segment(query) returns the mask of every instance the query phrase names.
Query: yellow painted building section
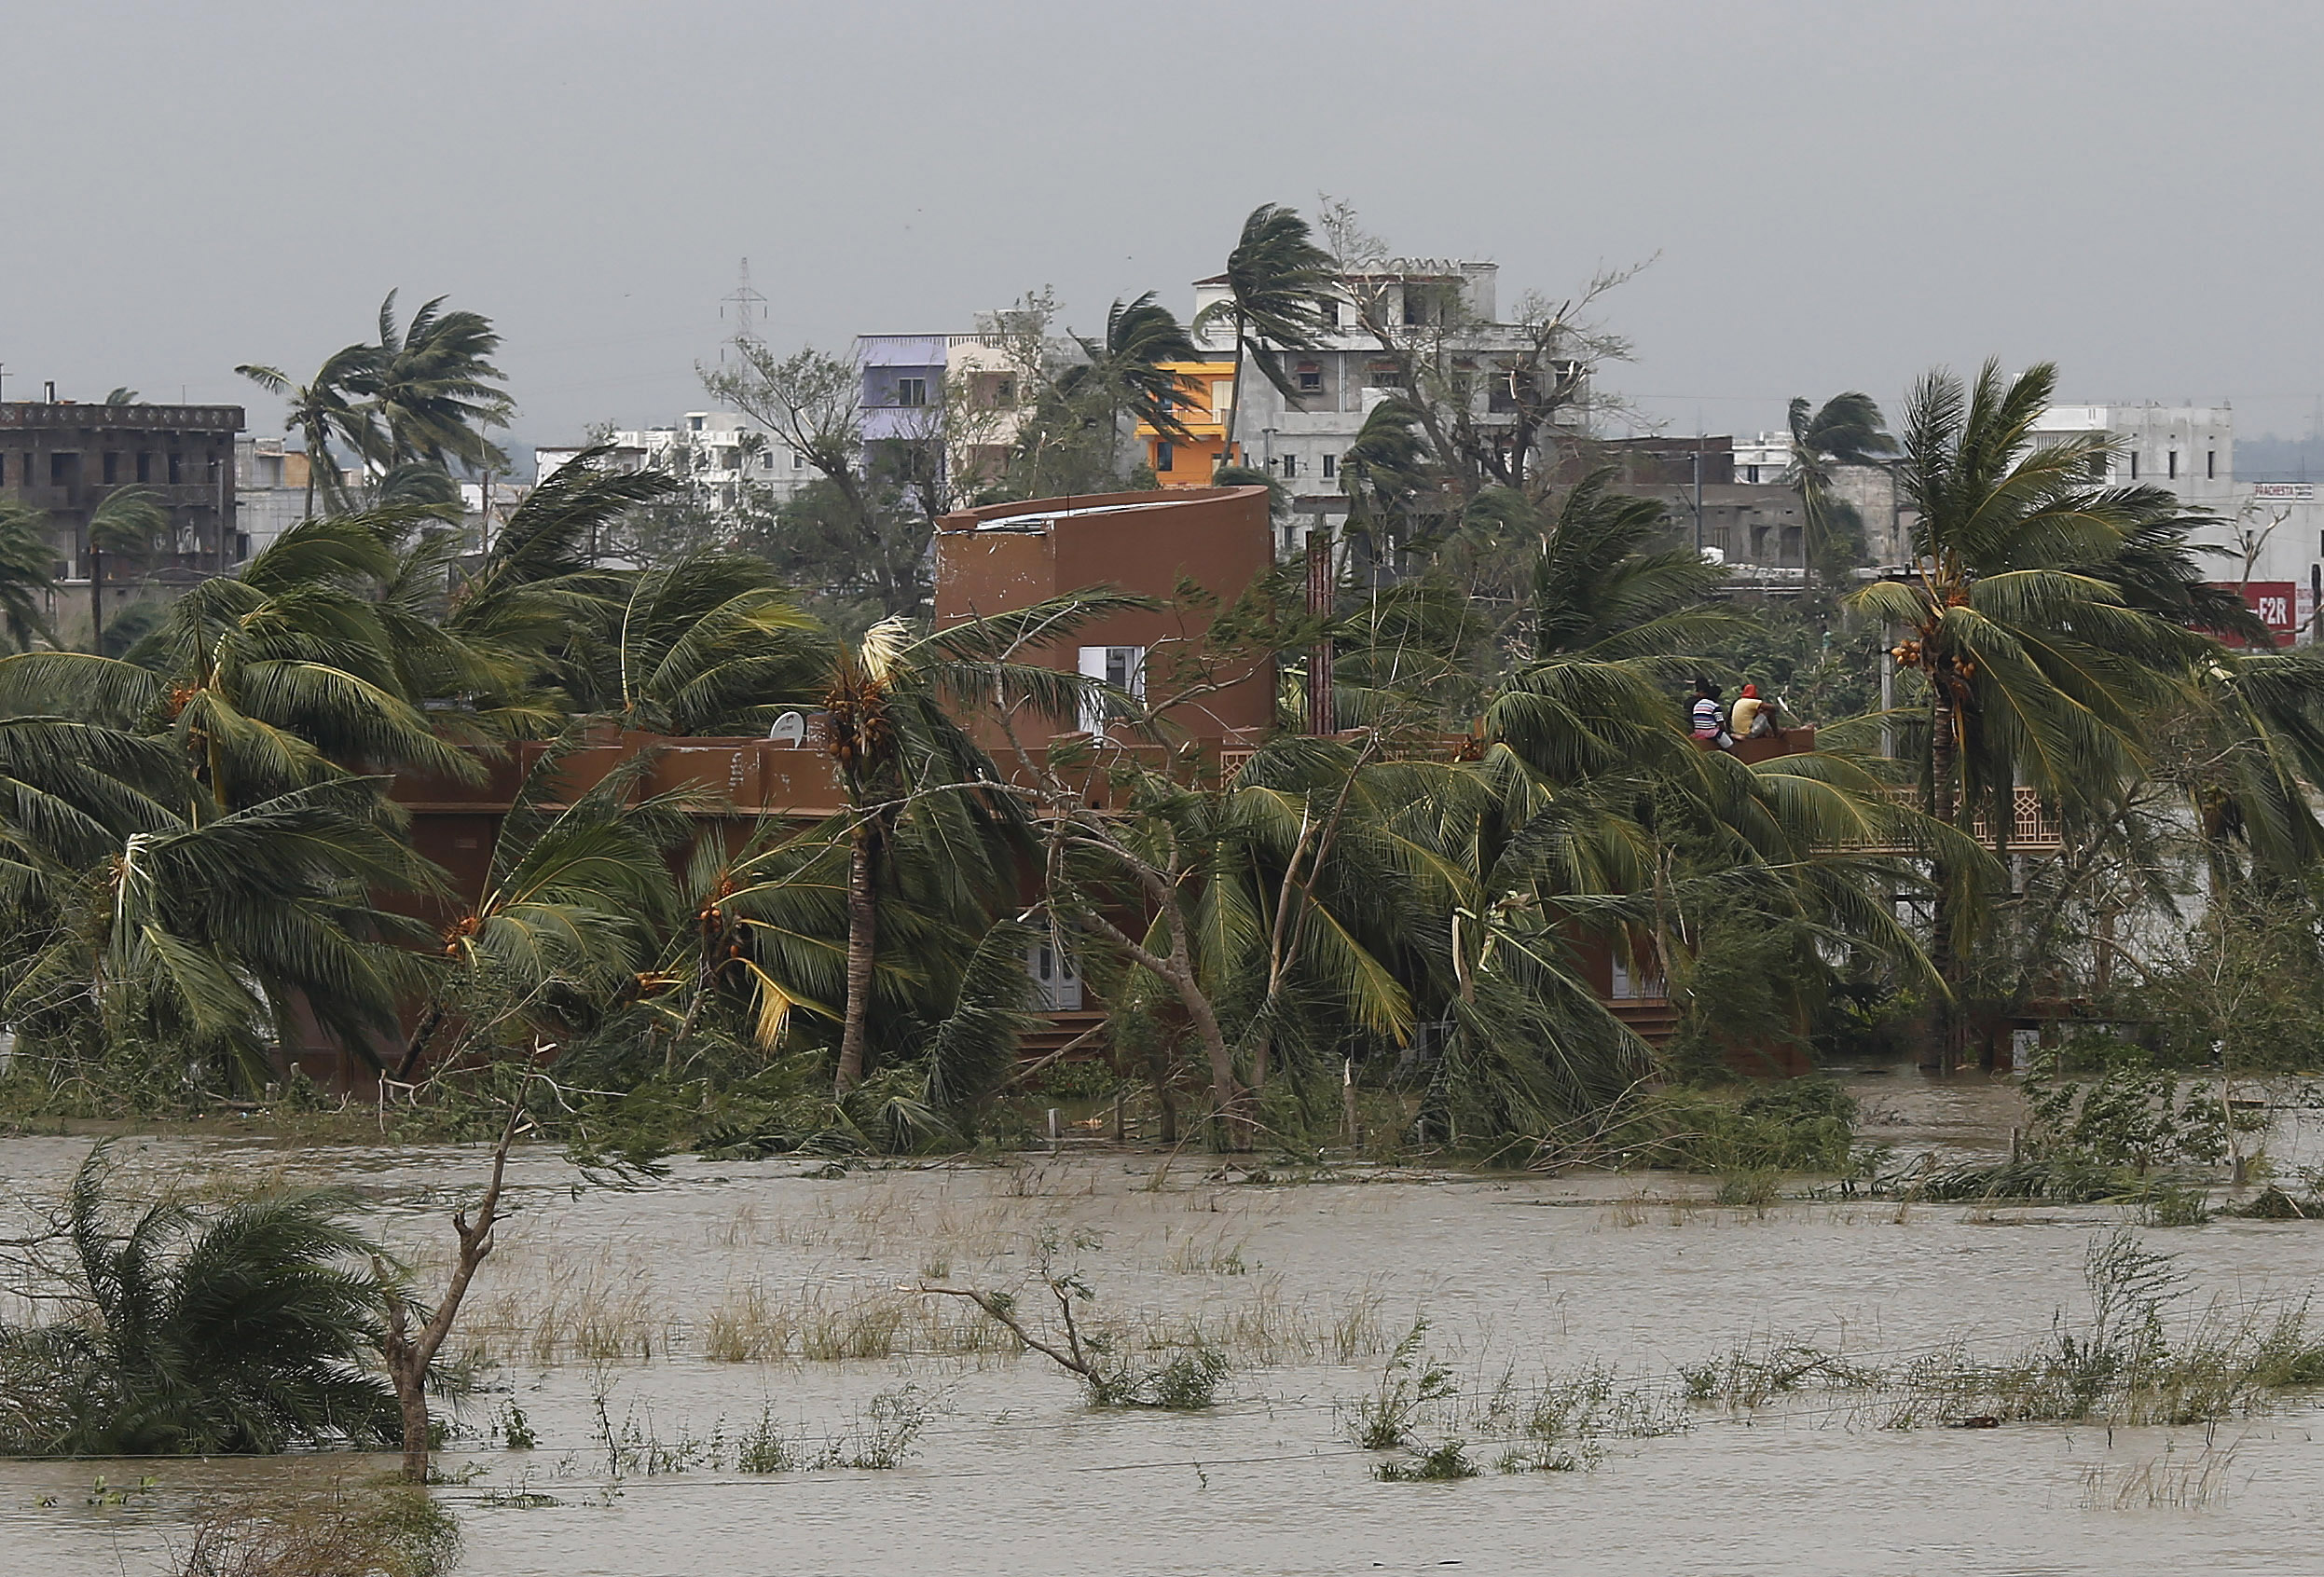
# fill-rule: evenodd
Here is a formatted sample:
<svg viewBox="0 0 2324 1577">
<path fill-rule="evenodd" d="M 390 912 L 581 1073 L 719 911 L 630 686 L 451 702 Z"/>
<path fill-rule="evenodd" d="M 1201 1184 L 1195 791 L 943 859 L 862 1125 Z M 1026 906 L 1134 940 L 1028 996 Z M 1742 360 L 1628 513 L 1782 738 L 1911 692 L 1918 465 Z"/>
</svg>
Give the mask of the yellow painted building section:
<svg viewBox="0 0 2324 1577">
<path fill-rule="evenodd" d="M 1225 418 L 1232 397 L 1234 365 L 1233 362 L 1162 363 L 1163 368 L 1176 376 L 1180 391 L 1174 401 L 1174 413 L 1191 434 L 1194 442 L 1168 436 L 1143 421 L 1136 428 L 1160 487 L 1209 487 L 1214 470 L 1226 461 Z"/>
</svg>

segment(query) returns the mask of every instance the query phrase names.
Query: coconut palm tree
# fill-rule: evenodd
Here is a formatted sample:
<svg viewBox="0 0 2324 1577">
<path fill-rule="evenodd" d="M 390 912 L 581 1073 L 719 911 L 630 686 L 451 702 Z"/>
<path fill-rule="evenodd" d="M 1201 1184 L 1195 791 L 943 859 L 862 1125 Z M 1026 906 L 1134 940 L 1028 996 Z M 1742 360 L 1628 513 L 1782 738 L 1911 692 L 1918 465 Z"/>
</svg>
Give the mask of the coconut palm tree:
<svg viewBox="0 0 2324 1577">
<path fill-rule="evenodd" d="M 374 906 L 373 896 L 428 887 L 428 868 L 378 816 L 376 782 L 350 777 L 301 788 L 238 810 L 215 812 L 183 775 L 172 804 L 149 800 L 136 808 L 153 825 L 115 837 L 98 860 L 50 882 L 59 902 L 49 929 L 8 980 L 0 1016 L 37 1038 L 71 1039 L 94 1033 L 109 1047 L 135 1047 L 223 1071 L 254 1090 L 273 1076 L 269 1045 L 296 1045 L 302 1013 L 376 1066 L 373 1044 L 394 1033 L 396 1005 L 415 980 L 414 955 L 382 940 L 406 926 Z"/>
<path fill-rule="evenodd" d="M 1884 463 L 1898 451 L 1896 439 L 1885 430 L 1885 419 L 1875 400 L 1858 391 L 1835 395 L 1818 409 L 1805 397 L 1795 397 L 1790 404 L 1791 460 L 1782 479 L 1800 495 L 1805 525 L 1805 569 L 1809 579 L 1836 551 L 1853 511 L 1834 494 L 1835 470 L 1842 465 L 1865 466 Z"/>
<path fill-rule="evenodd" d="M 149 569 L 170 520 L 167 507 L 152 489 L 132 486 L 114 489 L 102 500 L 92 513 L 87 528 L 92 624 L 90 651 L 103 653 L 106 620 L 103 600 L 108 561 L 127 561 L 133 572 Z"/>
<path fill-rule="evenodd" d="M 378 310 L 378 344 L 368 348 L 346 385 L 351 391 L 369 396 L 370 412 L 386 439 L 382 459 L 391 466 L 418 459 L 443 468 L 456 462 L 490 470 L 506 470 L 508 458 L 485 436 L 491 427 L 505 427 L 514 408 L 502 385 L 504 377 L 489 361 L 501 341 L 488 318 L 470 310 L 444 311 L 442 295 L 426 302 L 400 330 L 395 316 L 396 292 L 391 291 Z"/>
<path fill-rule="evenodd" d="M 619 515 L 667 498 L 679 484 L 658 472 L 617 472 L 608 464 L 609 447 L 585 450 L 537 487 L 512 511 L 474 571 L 459 578 L 435 617 L 462 644 L 520 670 L 531 684 L 559 693 L 570 710 L 593 713 L 620 706 L 620 690 L 609 654 L 631 590 L 625 576 L 599 565 L 600 551 Z M 427 565 L 414 564 L 413 591 L 453 583 L 452 564 L 442 559 L 449 546 L 439 540 L 427 549 Z"/>
<path fill-rule="evenodd" d="M 871 626 L 860 642 L 837 644 L 832 654 L 821 727 L 822 744 L 836 764 L 849 808 L 845 1017 L 834 1069 L 834 1089 L 843 1096 L 863 1078 L 881 918 L 880 899 L 900 823 L 908 814 L 918 825 L 934 881 L 988 885 L 998 883 L 1007 847 L 1026 848 L 1024 811 L 1018 798 L 999 790 L 1000 776 L 981 745 L 956 719 L 954 708 L 974 706 L 1012 737 L 1019 721 L 1064 722 L 1078 716 L 1092 681 L 1024 660 L 1025 649 L 1069 639 L 1084 624 L 1117 610 L 1153 606 L 1148 600 L 1099 590 L 1074 594 L 915 636 L 902 619 L 889 618 Z"/>
<path fill-rule="evenodd" d="M 638 573 L 632 580 L 610 641 L 612 672 L 606 680 L 625 727 L 674 734 L 762 734 L 781 710 L 812 705 L 831 669 L 830 645 L 765 561 L 745 555 L 708 551 Z"/>
<path fill-rule="evenodd" d="M 445 969 L 434 979 L 394 1073 L 407 1080 L 429 1060 L 448 1022 L 512 1045 L 539 1036 L 560 1040 L 636 987 L 677 914 L 667 857 L 687 834 L 681 793 L 638 798 L 639 784 L 653 763 L 651 753 L 632 757 L 578 793 L 568 770 L 571 755 L 587 742 L 587 726 L 573 727 L 529 767 L 499 829 L 481 891 L 454 904 L 439 927 Z"/>
<path fill-rule="evenodd" d="M 1287 402 L 1298 405 L 1297 392 L 1276 352 L 1310 349 L 1321 341 L 1324 304 L 1331 298 L 1335 276 L 1330 254 L 1313 240 L 1308 223 L 1288 206 L 1262 203 L 1247 216 L 1223 272 L 1230 295 L 1197 315 L 1193 327 L 1198 335 L 1214 320 L 1229 322 L 1234 347 L 1233 402 L 1227 415 L 1225 441 L 1231 460 L 1245 361 L 1253 362 Z"/>
<path fill-rule="evenodd" d="M 35 639 L 51 639 L 44 606 L 53 591 L 56 553 L 45 513 L 11 500 L 0 500 L 0 625 L 16 650 L 28 650 Z"/>
<path fill-rule="evenodd" d="M 285 431 L 299 434 L 309 464 L 304 514 L 312 518 L 319 486 L 327 510 L 341 511 L 353 506 L 344 472 L 334 454 L 334 442 L 345 443 L 362 461 L 377 457 L 383 444 L 370 416 L 351 398 L 372 357 L 366 346 L 346 346 L 327 359 L 308 384 L 297 385 L 278 368 L 261 364 L 238 364 L 236 372 L 286 400 Z"/>
<path fill-rule="evenodd" d="M 385 523 L 374 516 L 312 517 L 286 532 L 235 576 L 206 580 L 172 604 L 159 626 L 127 659 L 41 651 L 0 658 L 0 715 L 65 714 L 175 739 L 197 780 L 220 809 L 239 806 L 362 768 L 417 767 L 460 778 L 474 775 L 474 763 L 440 737 L 404 687 L 374 593 L 398 565 Z"/>
<path fill-rule="evenodd" d="M 1127 303 L 1117 298 L 1109 308 L 1103 342 L 1077 336 L 1089 362 L 1065 370 L 1058 379 L 1060 391 L 1069 396 L 1093 391 L 1103 400 L 1118 430 L 1120 414 L 1126 409 L 1132 418 L 1178 441 L 1191 441 L 1183 419 L 1177 414 L 1178 375 L 1168 370 L 1165 363 L 1195 361 L 1201 353 L 1188 332 L 1150 291 Z"/>
<path fill-rule="evenodd" d="M 2034 444 L 2031 425 L 2052 399 L 2056 368 L 2041 363 L 2010 379 L 1990 361 L 1971 386 L 1943 369 L 1923 377 L 1909 400 L 1900 480 L 1918 516 L 1912 538 L 1917 563 L 1907 577 L 1863 587 L 1849 604 L 1903 634 L 1891 655 L 1927 680 L 1929 719 L 1922 778 L 1927 811 L 1941 824 L 1965 829 L 1982 809 L 1999 836 L 2012 823 L 2011 790 L 2021 780 L 2068 805 L 2101 799 L 2141 763 L 2143 719 L 2179 693 L 2193 665 L 2218 651 L 2216 642 L 2139 602 L 2169 596 L 2153 572 L 2183 556 L 2187 517 L 2163 488 L 2092 487 L 2091 459 L 2105 451 L 2102 437 Z M 1939 963 L 1950 986 L 1976 905 L 1961 887 L 1946 884 L 1952 895 L 1936 934 Z M 1948 1067 L 1960 1049 L 1960 1020 L 1946 1016 L 1943 1060 Z M 2179 541 L 2176 555 L 2148 538 Z"/>
<path fill-rule="evenodd" d="M 2118 777 L 2138 756 L 2140 710 L 2173 691 L 2190 664 L 2216 645 L 2176 621 L 2133 604 L 2126 589 L 2147 588 L 2152 577 L 2119 570 L 2126 552 L 2155 531 L 2182 542 L 2190 518 L 2164 488 L 2091 487 L 2090 461 L 2103 439 L 2033 444 L 2031 424 L 2051 401 L 2056 367 L 2042 363 L 2009 379 L 1989 361 L 1971 387 L 1941 369 L 1919 381 L 1909 402 L 1901 481 L 1918 515 L 1912 542 L 1918 562 L 1908 577 L 1863 588 L 1850 604 L 1904 632 L 1893 656 L 1929 680 L 1930 755 L 1924 781 L 1931 813 L 1951 824 L 1968 808 L 2000 807 L 2017 776 L 2061 799 Z"/>
</svg>

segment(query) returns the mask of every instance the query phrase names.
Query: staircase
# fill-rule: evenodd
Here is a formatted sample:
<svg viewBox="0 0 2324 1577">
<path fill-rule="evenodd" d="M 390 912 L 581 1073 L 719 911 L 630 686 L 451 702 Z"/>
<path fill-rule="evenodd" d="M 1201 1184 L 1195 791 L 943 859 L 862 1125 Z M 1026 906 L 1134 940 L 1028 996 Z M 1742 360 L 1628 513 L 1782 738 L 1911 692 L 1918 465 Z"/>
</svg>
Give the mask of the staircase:
<svg viewBox="0 0 2324 1577">
<path fill-rule="evenodd" d="M 1020 1061 L 1032 1062 L 1051 1056 L 1084 1035 L 1088 1036 L 1068 1054 L 1067 1061 L 1104 1060 L 1110 1049 L 1106 1035 L 1089 1033 L 1106 1023 L 1107 1014 L 1101 1010 L 1082 1009 L 1055 1011 L 1045 1014 L 1023 1038 L 1020 1049 Z"/>
<path fill-rule="evenodd" d="M 1619 998 L 1605 1004 L 1610 1011 L 1639 1036 L 1658 1049 L 1674 1034 L 1678 1024 L 1678 1010 L 1667 998 Z"/>
</svg>

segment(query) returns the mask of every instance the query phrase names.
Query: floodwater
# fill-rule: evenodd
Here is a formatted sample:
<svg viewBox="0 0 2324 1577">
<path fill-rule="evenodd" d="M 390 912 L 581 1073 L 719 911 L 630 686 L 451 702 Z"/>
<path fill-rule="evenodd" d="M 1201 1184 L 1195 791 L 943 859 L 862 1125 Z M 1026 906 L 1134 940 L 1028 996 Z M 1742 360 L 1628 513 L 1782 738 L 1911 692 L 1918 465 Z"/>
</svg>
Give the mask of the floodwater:
<svg viewBox="0 0 2324 1577">
<path fill-rule="evenodd" d="M 1447 1484 L 1379 1483 L 1347 1431 L 1352 1405 L 1380 1389 L 1390 1347 L 1424 1317 L 1419 1347 L 1460 1380 L 1431 1438 L 1475 1425 L 1462 1401 L 1599 1364 L 1647 1383 L 1753 1338 L 1801 1338 L 1873 1358 L 1961 1343 L 1998 1354 L 2040 1341 L 2058 1310 L 2080 1314 L 2083 1252 L 2118 1219 L 2105 1208 L 1987 1210 L 1830 1200 L 1785 1201 L 1766 1213 L 1707 1206 L 1708 1180 L 1668 1176 L 1240 1178 L 1195 1157 L 1069 1155 L 1014 1165 L 807 1174 L 800 1162 L 686 1163 L 638 1191 L 581 1190 L 560 1162 L 529 1157 L 516 1170 L 521 1205 L 473 1296 L 471 1326 L 499 1362 L 463 1415 L 473 1433 L 444 1456 L 471 1573 L 639 1577 L 811 1573 L 2309 1573 L 2324 1568 L 2312 1512 L 2324 1483 L 2323 1409 L 2303 1401 L 2210 1429 L 1896 1428 L 1827 1392 L 1756 1416 L 1700 1407 L 1685 1433 L 1612 1440 L 1588 1471 L 1501 1474 L 1480 1439 L 1481 1477 Z M 160 1572 L 206 1500 L 360 1479 L 392 1460 L 338 1454 L 235 1461 L 0 1463 L 0 1573 L 19 1577 Z M 1047 1360 L 976 1340 L 973 1310 L 904 1286 L 1024 1287 L 1044 1239 L 1095 1295 L 1081 1314 L 1129 1337 L 1197 1329 L 1236 1359 L 1210 1412 L 1095 1411 Z M 417 1255 L 442 1251 L 446 1208 L 482 1170 L 474 1148 L 282 1150 L 257 1140 L 170 1138 L 122 1145 L 125 1162 L 180 1182 L 334 1179 L 378 1199 L 389 1235 Z M 2324 1225 L 2222 1221 L 2145 1235 L 2180 1257 L 2194 1302 L 2301 1301 L 2324 1271 Z M 1900 1075 L 1859 1079 L 1868 1137 L 1901 1150 L 2004 1151 L 2018 1111 L 2008 1085 Z M 731 1460 L 739 1435 L 772 1427 L 801 1451 L 865 1437 L 900 1406 L 926 1419 L 899 1466 L 741 1474 Z M 0 1140 L 0 1174 L 14 1203 L 51 1198 L 85 1141 Z M 504 1451 L 483 1433 L 516 1403 L 539 1436 L 530 1451 Z M 97 1474 L 116 1486 L 152 1474 L 150 1493 L 91 1505 Z M 1020 1307 L 1049 1316 L 1038 1284 Z"/>
</svg>

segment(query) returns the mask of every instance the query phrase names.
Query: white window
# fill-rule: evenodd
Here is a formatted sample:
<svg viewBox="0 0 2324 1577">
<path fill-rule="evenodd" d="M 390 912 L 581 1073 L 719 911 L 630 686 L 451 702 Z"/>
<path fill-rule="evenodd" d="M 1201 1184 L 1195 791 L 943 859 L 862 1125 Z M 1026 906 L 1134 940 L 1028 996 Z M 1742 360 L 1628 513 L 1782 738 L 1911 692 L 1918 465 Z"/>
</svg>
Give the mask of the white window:
<svg viewBox="0 0 2324 1577">
<path fill-rule="evenodd" d="M 1115 691 L 1141 700 L 1145 697 L 1145 648 L 1137 646 L 1085 646 L 1079 649 L 1079 671 L 1086 677 L 1099 680 Z M 1104 697 L 1093 696 L 1084 701 L 1080 722 L 1084 731 L 1094 734 L 1102 731 L 1107 712 Z"/>
<path fill-rule="evenodd" d="M 928 403 L 928 380 L 924 377 L 898 377 L 896 384 L 895 405 L 904 407 L 925 407 Z"/>
<path fill-rule="evenodd" d="M 1329 454 L 1326 454 L 1321 457 L 1321 476 L 1327 480 L 1334 478 L 1336 474 L 1337 456 Z"/>
</svg>

